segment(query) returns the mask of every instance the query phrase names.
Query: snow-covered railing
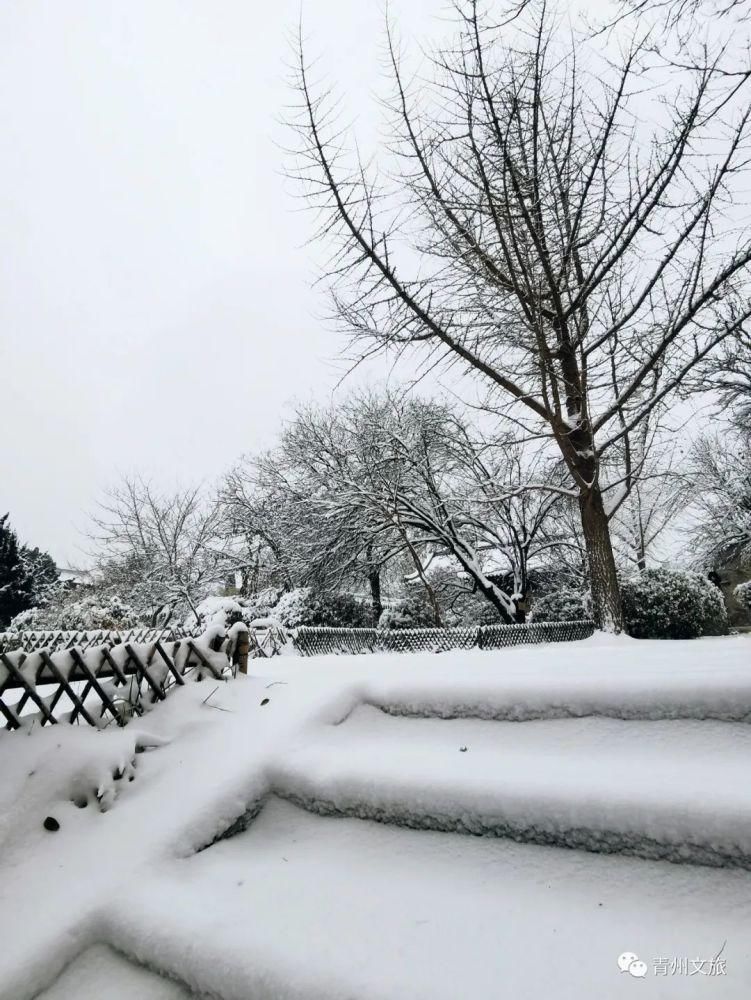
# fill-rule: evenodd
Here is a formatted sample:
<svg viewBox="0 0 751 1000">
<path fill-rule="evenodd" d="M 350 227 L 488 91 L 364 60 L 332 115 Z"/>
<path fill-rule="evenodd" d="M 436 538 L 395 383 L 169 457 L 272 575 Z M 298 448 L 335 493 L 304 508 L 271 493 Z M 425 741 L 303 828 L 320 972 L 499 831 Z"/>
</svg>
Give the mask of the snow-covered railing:
<svg viewBox="0 0 751 1000">
<path fill-rule="evenodd" d="M 104 629 L 90 630 L 29 630 L 0 632 L 0 653 L 19 649 L 28 653 L 43 649 L 49 652 L 76 647 L 80 650 L 105 644 L 162 642 L 199 637 L 204 630 L 200 625 L 187 629 L 179 624 L 165 628 L 147 627 L 138 627 L 122 630 L 108 630 Z"/>
<path fill-rule="evenodd" d="M 479 626 L 448 628 L 431 628 L 388 630 L 357 628 L 299 627 L 293 633 L 294 646 L 301 655 L 308 656 L 348 653 L 444 651 L 473 648 L 498 649 L 517 645 L 580 640 L 592 636 L 595 624 L 591 621 L 568 621 L 562 622 Z"/>
<path fill-rule="evenodd" d="M 123 725 L 134 715 L 141 715 L 167 696 L 170 690 L 185 684 L 187 678 L 201 680 L 205 677 L 221 680 L 247 665 L 248 635 L 245 626 L 235 626 L 226 636 L 223 629 L 212 628 L 200 637 L 146 642 L 117 641 L 84 648 L 74 646 L 68 649 L 0 652 L 0 711 L 7 729 L 16 729 L 34 724 L 76 723 L 82 720 L 92 726 Z"/>
</svg>

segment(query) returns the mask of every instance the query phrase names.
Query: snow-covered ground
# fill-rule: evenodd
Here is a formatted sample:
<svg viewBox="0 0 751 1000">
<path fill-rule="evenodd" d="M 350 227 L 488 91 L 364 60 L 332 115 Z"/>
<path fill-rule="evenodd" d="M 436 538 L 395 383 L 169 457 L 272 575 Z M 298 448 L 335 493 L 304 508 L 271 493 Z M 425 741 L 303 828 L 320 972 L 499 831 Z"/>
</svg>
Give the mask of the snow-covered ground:
<svg viewBox="0 0 751 1000">
<path fill-rule="evenodd" d="M 631 996 L 748 998 L 751 968 L 751 637 L 658 643 L 596 637 L 583 642 L 485 652 L 254 661 L 257 675 L 220 685 L 213 681 L 186 685 L 147 716 L 120 731 L 64 727 L 0 735 L 0 997 L 4 1000 L 88 1000 L 95 997 L 165 1000 L 194 995 L 234 1000 L 295 998 L 380 1000 L 599 999 Z M 43 826 L 48 816 L 60 825 L 54 833 Z"/>
</svg>

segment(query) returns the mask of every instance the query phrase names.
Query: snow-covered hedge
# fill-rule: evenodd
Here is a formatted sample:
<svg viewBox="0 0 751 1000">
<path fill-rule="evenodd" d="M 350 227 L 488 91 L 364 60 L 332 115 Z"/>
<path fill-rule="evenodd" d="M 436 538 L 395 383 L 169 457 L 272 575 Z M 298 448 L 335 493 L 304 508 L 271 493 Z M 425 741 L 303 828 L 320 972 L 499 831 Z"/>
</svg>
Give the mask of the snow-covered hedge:
<svg viewBox="0 0 751 1000">
<path fill-rule="evenodd" d="M 295 628 L 303 626 L 348 627 L 369 627 L 373 624 L 370 608 L 349 594 L 338 594 L 318 593 L 309 587 L 295 589 L 283 595 L 272 612 L 273 618 L 287 628 Z"/>
<path fill-rule="evenodd" d="M 751 580 L 735 586 L 733 594 L 737 602 L 751 613 Z"/>
<path fill-rule="evenodd" d="M 435 627 L 435 620 L 431 609 L 421 597 L 413 596 L 394 603 L 384 608 L 378 623 L 378 628 L 384 630 L 425 628 L 424 627 Z"/>
<path fill-rule="evenodd" d="M 125 601 L 116 595 L 107 595 L 91 593 L 77 600 L 68 600 L 61 604 L 51 604 L 43 608 L 32 608 L 20 613 L 10 622 L 9 631 L 58 629 L 67 631 L 90 630 L 122 630 L 136 627 L 143 623 L 137 612 Z"/>
<path fill-rule="evenodd" d="M 591 619 L 592 613 L 589 597 L 573 589 L 565 588 L 535 599 L 533 607 L 529 617 L 529 621 L 538 623 L 553 622 L 583 621 Z"/>
<path fill-rule="evenodd" d="M 696 572 L 674 571 L 662 568 L 647 570 L 621 583 L 621 593 L 626 630 L 634 638 L 669 639 L 695 638 L 705 635 L 720 635 L 726 633 L 728 628 L 727 611 L 720 590 L 705 577 Z"/>
<path fill-rule="evenodd" d="M 270 589 L 246 596 L 226 596 L 212 595 L 207 597 L 198 604 L 196 609 L 200 617 L 200 626 L 221 625 L 228 628 L 238 622 L 248 624 L 254 620 L 269 617 L 277 602 L 277 592 Z M 195 627 L 195 615 L 191 612 L 185 619 L 185 628 Z"/>
</svg>

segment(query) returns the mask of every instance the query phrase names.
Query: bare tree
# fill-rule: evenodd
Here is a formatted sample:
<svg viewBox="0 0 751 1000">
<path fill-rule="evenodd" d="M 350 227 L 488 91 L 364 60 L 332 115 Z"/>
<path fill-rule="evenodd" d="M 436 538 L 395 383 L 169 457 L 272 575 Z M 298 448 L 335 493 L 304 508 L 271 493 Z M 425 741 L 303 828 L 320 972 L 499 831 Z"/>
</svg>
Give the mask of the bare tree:
<svg viewBox="0 0 751 1000">
<path fill-rule="evenodd" d="M 94 516 L 96 555 L 109 580 L 122 584 L 130 580 L 130 595 L 137 594 L 151 606 L 153 622 L 167 622 L 177 607 L 185 605 L 200 622 L 196 605 L 219 584 L 225 582 L 232 563 L 228 561 L 229 551 L 218 530 L 219 512 L 216 506 L 205 501 L 200 488 L 180 489 L 171 494 L 161 494 L 150 483 L 138 478 L 124 478 L 121 483 L 107 493 Z"/>
<path fill-rule="evenodd" d="M 368 459 L 357 450 L 364 442 L 361 436 L 342 434 L 342 428 L 323 411 L 301 410 L 283 434 L 278 447 L 256 456 L 248 456 L 227 476 L 219 495 L 230 530 L 262 541 L 270 557 L 264 584 L 282 583 L 284 589 L 310 585 L 325 589 L 337 589 L 347 582 L 367 580 L 376 622 L 382 610 L 381 571 L 402 544 L 385 538 L 385 533 L 364 504 L 354 505 L 338 492 Z"/>
<path fill-rule="evenodd" d="M 543 453 L 524 447 L 501 435 L 487 437 L 476 428 L 472 428 L 455 413 L 446 422 L 447 444 L 458 465 L 454 494 L 462 496 L 464 517 L 474 530 L 478 552 L 493 564 L 493 578 L 506 578 L 509 584 L 503 588 L 514 603 L 514 620 L 522 620 L 529 595 L 531 571 L 549 562 L 554 563 L 566 549 L 581 552 L 579 542 L 561 514 L 566 492 L 564 487 L 565 471 L 559 462 L 546 461 Z M 548 484 L 547 489 L 529 489 L 529 483 Z"/>
<path fill-rule="evenodd" d="M 704 568 L 720 569 L 733 565 L 751 567 L 751 437 L 747 427 L 745 433 L 729 433 L 708 435 L 698 440 L 693 453 L 693 522 L 691 530 L 691 551 L 696 562 Z"/>
<path fill-rule="evenodd" d="M 676 521 L 688 501 L 691 488 L 687 476 L 676 468 L 675 461 L 678 446 L 673 442 L 669 442 L 643 466 L 643 472 L 611 520 L 611 529 L 617 551 L 621 553 L 628 564 L 639 571 L 645 570 L 659 540 Z"/>
<path fill-rule="evenodd" d="M 243 459 L 224 478 L 219 488 L 218 501 L 222 515 L 221 530 L 244 554 L 238 567 L 243 579 L 242 591 L 247 596 L 267 587 L 283 591 L 292 589 L 296 584 L 293 568 L 286 548 L 287 522 L 287 507 L 291 499 L 285 483 L 279 481 L 277 470 L 269 456 L 262 456 L 259 461 Z"/>
<path fill-rule="evenodd" d="M 654 408 L 636 427 L 628 428 L 617 448 L 612 449 L 603 475 L 609 482 L 609 514 L 612 534 L 618 551 L 630 565 L 641 571 L 646 569 L 648 555 L 660 538 L 674 522 L 687 501 L 691 484 L 680 465 L 686 456 L 679 429 L 670 422 L 670 416 L 664 406 Z M 653 373 L 652 392 L 659 392 L 661 371 L 658 367 Z M 617 380 L 614 372 L 613 378 L 617 392 Z"/>
<path fill-rule="evenodd" d="M 442 622 L 439 602 L 431 580 L 431 564 L 437 555 L 450 556 L 475 589 L 507 621 L 517 620 L 519 604 L 526 593 L 530 562 L 547 549 L 567 544 L 569 540 L 551 529 L 551 513 L 561 497 L 555 491 L 529 491 L 520 486 L 519 476 L 533 472 L 552 485 L 561 476 L 538 460 L 531 471 L 524 462 L 521 448 L 498 437 L 488 443 L 471 430 L 457 409 L 445 403 L 393 392 L 357 392 L 334 407 L 302 407 L 284 431 L 278 448 L 251 461 L 245 471 L 265 496 L 257 498 L 265 510 L 272 508 L 279 530 L 279 548 L 296 583 L 339 587 L 347 580 L 368 578 L 375 615 L 381 606 L 381 572 L 399 556 L 411 563 L 410 576 L 423 585 L 437 625 Z M 490 576 L 489 566 L 498 574 L 510 574 L 510 587 L 500 587 Z"/>
<path fill-rule="evenodd" d="M 751 425 L 751 335 L 742 334 L 723 345 L 721 350 L 712 355 L 696 374 L 688 387 L 691 392 L 706 394 L 710 405 L 716 416 L 735 425 L 740 432 Z"/>
<path fill-rule="evenodd" d="M 544 5 L 528 4 L 513 38 L 470 0 L 458 6 L 459 32 L 453 47 L 433 60 L 434 78 L 410 89 L 391 32 L 389 46 L 394 87 L 392 159 L 380 175 L 344 148 L 330 92 L 316 92 L 301 45 L 296 81 L 299 97 L 297 174 L 310 201 L 321 213 L 321 238 L 333 249 L 329 272 L 334 306 L 360 357 L 377 350 L 420 348 L 479 378 L 527 438 L 546 436 L 569 474 L 566 488 L 531 482 L 530 488 L 569 493 L 578 503 L 588 557 L 594 612 L 600 628 L 621 630 L 622 616 L 602 472 L 613 450 L 684 382 L 703 358 L 742 329 L 751 312 L 745 281 L 751 259 L 751 237 L 738 224 L 737 172 L 745 165 L 750 109 L 738 93 L 729 101 L 725 77 L 712 63 L 686 81 L 641 78 L 645 42 L 634 41 L 619 66 L 601 59 L 591 72 L 581 68 L 590 52 L 575 58 L 575 44 L 557 37 Z"/>
</svg>

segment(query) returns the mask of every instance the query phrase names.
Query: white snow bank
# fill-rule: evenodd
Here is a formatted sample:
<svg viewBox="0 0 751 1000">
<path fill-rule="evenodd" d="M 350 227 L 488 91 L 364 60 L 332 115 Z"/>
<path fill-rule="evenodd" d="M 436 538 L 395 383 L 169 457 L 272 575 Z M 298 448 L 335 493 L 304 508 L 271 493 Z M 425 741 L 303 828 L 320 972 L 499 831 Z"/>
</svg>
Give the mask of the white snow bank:
<svg viewBox="0 0 751 1000">
<path fill-rule="evenodd" d="M 319 818 L 273 799 L 248 832 L 186 860 L 165 865 L 156 884 L 140 881 L 107 908 L 103 930 L 132 956 L 185 978 L 197 989 L 228 1000 L 489 1000 L 493 998 L 577 1000 L 683 1000 L 712 997 L 724 1000 L 746 1000 L 751 973 L 751 878 L 749 874 L 516 844 L 512 842 L 398 829 L 354 820 Z M 653 962 L 663 956 L 714 957 L 725 942 L 726 977 L 655 976 Z M 635 952 L 650 965 L 648 977 L 638 983 L 618 970 L 617 957 L 625 951 Z"/>
<path fill-rule="evenodd" d="M 133 725 L 124 729 L 113 728 L 105 733 L 91 727 L 59 726 L 39 728 L 34 732 L 0 733 L 0 765 L 2 772 L 0 783 L 0 848 L 4 861 L 17 847 L 27 856 L 39 842 L 51 835 L 43 826 L 44 819 L 52 816 L 58 823 L 76 807 L 105 812 L 112 807 L 117 797 L 136 777 L 137 752 L 144 748 L 162 745 L 164 740 Z"/>
<path fill-rule="evenodd" d="M 137 722 L 122 731 L 68 730 L 58 749 L 61 727 L 0 735 L 0 803 L 14 805 L 0 855 L 0 999 L 29 1000 L 85 949 L 103 940 L 131 958 L 221 998 L 406 998 L 508 997 L 543 1000 L 553 991 L 564 1000 L 617 1000 L 635 989 L 650 997 L 707 997 L 743 1000 L 750 975 L 751 877 L 745 872 L 681 866 L 441 833 L 416 832 L 352 820 L 314 818 L 270 797 L 273 780 L 309 780 L 346 793 L 357 778 L 357 801 L 386 794 L 425 804 L 488 814 L 500 803 L 539 812 L 540 823 L 559 822 L 564 809 L 578 810 L 595 827 L 600 803 L 621 822 L 663 822 L 666 838 L 670 807 L 676 824 L 712 820 L 688 800 L 688 784 L 666 769 L 666 760 L 705 765 L 695 789 L 698 800 L 724 769 L 739 773 L 748 743 L 746 728 L 702 722 L 641 725 L 600 720 L 577 721 L 570 716 L 605 715 L 747 718 L 751 709 L 751 640 L 731 638 L 682 643 L 606 641 L 424 656 L 387 655 L 253 661 L 265 673 L 226 684 L 211 679 L 182 687 L 148 715 L 148 730 L 164 744 L 137 758 L 136 781 L 126 784 L 109 811 L 70 802 L 78 765 L 93 769 L 83 787 L 92 788 L 129 754 Z M 645 957 L 715 955 L 727 939 L 728 978 L 654 978 L 637 986 L 616 970 L 616 957 L 629 949 Z M 392 717 L 360 706 L 367 702 L 445 713 L 502 712 L 499 718 L 565 714 L 557 723 L 451 722 Z M 743 781 L 736 792 L 719 777 L 717 839 L 731 837 L 726 820 L 748 800 Z M 268 804 L 247 833 L 194 854 L 264 798 Z M 37 799 L 32 757 L 55 777 Z M 549 776 L 556 767 L 569 783 L 569 798 L 559 799 Z M 597 757 L 607 751 L 617 766 L 608 789 Z M 49 833 L 39 823 L 52 803 L 61 828 Z M 529 797 L 512 765 L 528 761 Z M 632 761 L 646 781 L 634 780 Z"/>
</svg>

